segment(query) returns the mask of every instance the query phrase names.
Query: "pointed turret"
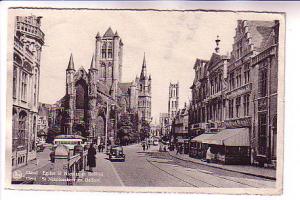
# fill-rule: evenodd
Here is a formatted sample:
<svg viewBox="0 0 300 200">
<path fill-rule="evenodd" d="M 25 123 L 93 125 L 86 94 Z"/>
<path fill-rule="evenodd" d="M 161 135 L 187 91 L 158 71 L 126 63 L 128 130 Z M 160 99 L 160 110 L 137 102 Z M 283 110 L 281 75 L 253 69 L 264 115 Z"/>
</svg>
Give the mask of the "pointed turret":
<svg viewBox="0 0 300 200">
<path fill-rule="evenodd" d="M 114 35 L 113 31 L 112 31 L 111 27 L 109 27 L 103 36 L 104 37 L 113 37 Z"/>
<path fill-rule="evenodd" d="M 96 70 L 95 62 L 95 58 L 94 53 L 93 55 L 90 67 L 91 70 Z"/>
<path fill-rule="evenodd" d="M 218 54 L 220 50 L 219 44 L 220 42 L 219 35 L 217 35 L 217 39 L 215 40 L 216 44 L 215 52 Z"/>
<path fill-rule="evenodd" d="M 145 79 L 147 77 L 146 66 L 146 61 L 145 54 L 144 52 L 143 64 L 142 65 L 142 69 L 140 77 L 141 79 Z"/>
<path fill-rule="evenodd" d="M 119 37 L 117 30 L 114 35 L 114 37 Z"/>
<path fill-rule="evenodd" d="M 72 53 L 71 53 L 68 66 L 67 71 L 72 70 L 76 70 L 74 68 L 74 64 L 73 57 Z"/>
<path fill-rule="evenodd" d="M 100 38 L 100 33 L 98 32 L 95 38 L 98 39 Z"/>
</svg>

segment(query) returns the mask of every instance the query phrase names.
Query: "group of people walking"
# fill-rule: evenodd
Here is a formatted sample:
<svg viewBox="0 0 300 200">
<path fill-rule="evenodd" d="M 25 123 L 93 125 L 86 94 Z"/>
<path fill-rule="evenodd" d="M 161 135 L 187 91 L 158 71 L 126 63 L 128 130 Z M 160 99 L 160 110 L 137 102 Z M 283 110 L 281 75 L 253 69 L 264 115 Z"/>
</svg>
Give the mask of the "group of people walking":
<svg viewBox="0 0 300 200">
<path fill-rule="evenodd" d="M 150 142 L 144 141 L 143 140 L 142 145 L 143 151 L 148 150 L 150 147 Z"/>
</svg>

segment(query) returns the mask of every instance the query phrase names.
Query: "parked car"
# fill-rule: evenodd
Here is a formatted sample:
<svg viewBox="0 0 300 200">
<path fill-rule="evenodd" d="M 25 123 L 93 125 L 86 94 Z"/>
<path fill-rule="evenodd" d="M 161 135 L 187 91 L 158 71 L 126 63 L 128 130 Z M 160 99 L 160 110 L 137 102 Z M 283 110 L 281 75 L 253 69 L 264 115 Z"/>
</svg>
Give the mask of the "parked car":
<svg viewBox="0 0 300 200">
<path fill-rule="evenodd" d="M 120 160 L 125 161 L 125 155 L 123 151 L 123 147 L 121 146 L 111 146 L 110 150 L 108 156 L 109 154 L 109 159 L 110 161 L 115 160 Z"/>
<path fill-rule="evenodd" d="M 43 143 L 38 143 L 36 146 L 37 153 L 38 152 L 43 152 L 43 151 L 45 148 Z"/>
</svg>

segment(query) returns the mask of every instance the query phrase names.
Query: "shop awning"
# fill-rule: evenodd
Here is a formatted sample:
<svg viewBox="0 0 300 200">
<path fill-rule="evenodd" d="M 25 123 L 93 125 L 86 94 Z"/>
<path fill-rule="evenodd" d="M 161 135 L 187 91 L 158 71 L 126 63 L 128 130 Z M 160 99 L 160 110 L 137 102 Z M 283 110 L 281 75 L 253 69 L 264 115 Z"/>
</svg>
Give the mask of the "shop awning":
<svg viewBox="0 0 300 200">
<path fill-rule="evenodd" d="M 202 143 L 213 144 L 217 145 L 234 146 L 250 146 L 249 137 L 249 129 L 247 128 L 238 128 L 234 129 L 225 129 L 220 131 L 220 132 L 213 136 L 209 138 L 205 139 L 202 140 Z"/>
<path fill-rule="evenodd" d="M 202 140 L 208 139 L 215 135 L 215 133 L 203 133 L 205 134 L 200 134 L 202 135 L 197 136 L 190 141 L 194 142 L 198 142 L 201 143 L 204 141 Z"/>
</svg>

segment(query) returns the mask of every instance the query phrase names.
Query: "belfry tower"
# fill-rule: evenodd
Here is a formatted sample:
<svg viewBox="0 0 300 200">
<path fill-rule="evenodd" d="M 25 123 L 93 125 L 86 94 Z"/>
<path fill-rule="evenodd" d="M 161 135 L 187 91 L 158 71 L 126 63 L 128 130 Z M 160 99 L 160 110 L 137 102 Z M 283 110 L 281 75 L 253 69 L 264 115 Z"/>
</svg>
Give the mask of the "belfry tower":
<svg viewBox="0 0 300 200">
<path fill-rule="evenodd" d="M 179 84 L 178 82 L 174 84 L 170 83 L 169 88 L 169 95 L 168 108 L 168 112 L 170 123 L 176 115 L 177 111 L 178 111 L 179 99 Z"/>
<path fill-rule="evenodd" d="M 116 94 L 116 89 L 118 84 L 122 79 L 122 65 L 123 49 L 123 45 L 122 41 L 117 32 L 114 33 L 110 27 L 109 27 L 102 37 L 99 33 L 96 36 L 95 59 L 95 68 L 98 69 L 98 80 L 106 82 L 110 89 L 110 93 L 114 98 Z"/>
<path fill-rule="evenodd" d="M 147 72 L 147 70 L 145 54 L 144 55 L 141 73 L 139 78 L 138 87 L 138 112 L 139 118 L 141 121 L 145 121 L 149 123 L 151 122 L 151 78 L 150 74 L 148 77 Z"/>
</svg>

